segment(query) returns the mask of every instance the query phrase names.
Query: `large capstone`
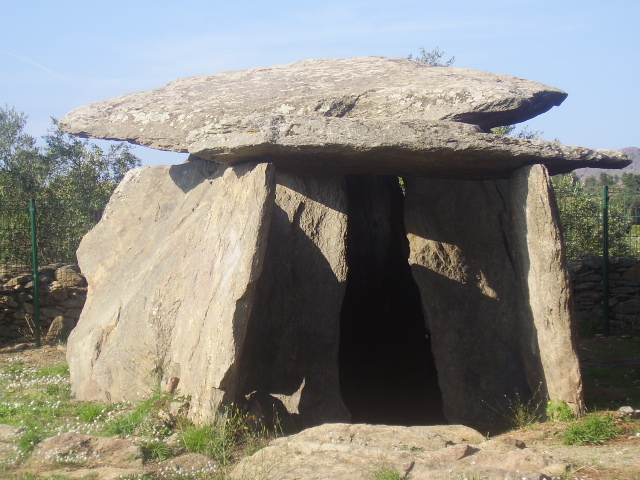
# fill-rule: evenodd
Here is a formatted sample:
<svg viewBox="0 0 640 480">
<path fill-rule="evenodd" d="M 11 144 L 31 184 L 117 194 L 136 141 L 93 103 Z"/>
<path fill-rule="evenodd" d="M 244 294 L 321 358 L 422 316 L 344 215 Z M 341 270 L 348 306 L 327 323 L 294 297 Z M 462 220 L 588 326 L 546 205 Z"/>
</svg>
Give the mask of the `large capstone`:
<svg viewBox="0 0 640 480">
<path fill-rule="evenodd" d="M 443 178 L 504 178 L 520 167 L 538 163 L 545 164 L 552 174 L 568 172 L 581 167 L 621 168 L 630 163 L 622 153 L 565 146 L 558 143 L 507 137 L 489 133 L 489 128 L 525 121 L 561 103 L 568 95 L 558 89 L 516 77 L 460 68 L 434 68 L 416 61 L 376 57 L 309 60 L 281 66 L 220 73 L 177 80 L 162 88 L 95 103 L 72 111 L 59 122 L 64 130 L 77 135 L 124 140 L 160 149 L 187 152 L 203 158 L 230 165 L 248 161 L 274 163 L 280 170 L 308 175 L 353 174 L 415 175 Z"/>
<path fill-rule="evenodd" d="M 454 422 L 492 432 L 504 421 L 504 412 L 516 404 L 544 406 L 547 401 L 564 401 L 577 412 L 583 408 L 571 297 L 557 212 L 549 175 L 584 167 L 624 168 L 630 161 L 621 153 L 494 135 L 489 128 L 526 120 L 562 103 L 565 92 L 523 79 L 464 69 L 434 68 L 406 59 L 373 58 L 310 60 L 289 65 L 181 79 L 159 89 L 103 101 L 73 111 L 60 122 L 64 130 L 77 135 L 126 140 L 151 147 L 193 153 L 184 165 L 138 169 L 129 173 L 113 195 L 100 223 L 84 238 L 77 255 L 89 284 L 88 301 L 67 346 L 73 393 L 82 400 L 128 401 L 148 396 L 159 385 L 191 397 L 189 416 L 197 421 L 209 421 L 224 407 L 233 403 L 268 423 L 273 415 L 295 428 L 344 421 L 412 425 Z"/>
</svg>

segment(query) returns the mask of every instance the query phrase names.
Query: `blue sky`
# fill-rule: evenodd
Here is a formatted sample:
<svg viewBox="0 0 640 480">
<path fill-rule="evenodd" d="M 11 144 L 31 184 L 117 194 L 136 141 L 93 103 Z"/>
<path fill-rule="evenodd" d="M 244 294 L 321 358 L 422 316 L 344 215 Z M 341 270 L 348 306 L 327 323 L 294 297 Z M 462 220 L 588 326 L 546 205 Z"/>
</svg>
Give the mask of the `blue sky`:
<svg viewBox="0 0 640 480">
<path fill-rule="evenodd" d="M 3 3 L 0 15 L 2 38 L 0 45 L 0 103 L 25 112 L 29 117 L 27 131 L 37 137 L 46 133 L 51 115 L 59 118 L 75 108 L 91 102 L 131 92 L 159 87 L 177 78 L 228 70 L 282 64 L 309 58 L 379 55 L 403 58 L 423 47 L 429 50 L 437 47 L 456 58 L 455 66 L 486 70 L 535 80 L 567 91 L 570 95 L 564 104 L 527 123 L 531 129 L 543 131 L 546 139 L 595 148 L 620 148 L 640 145 L 639 115 L 640 111 L 640 2 L 636 0 L 610 0 L 606 2 L 587 0 L 441 0 L 394 0 L 382 1 L 326 0 L 322 2 L 278 1 L 138 1 L 82 2 L 73 0 L 60 2 L 23 0 Z M 135 150 L 145 164 L 180 163 L 187 156 L 163 153 L 140 147 Z"/>
</svg>

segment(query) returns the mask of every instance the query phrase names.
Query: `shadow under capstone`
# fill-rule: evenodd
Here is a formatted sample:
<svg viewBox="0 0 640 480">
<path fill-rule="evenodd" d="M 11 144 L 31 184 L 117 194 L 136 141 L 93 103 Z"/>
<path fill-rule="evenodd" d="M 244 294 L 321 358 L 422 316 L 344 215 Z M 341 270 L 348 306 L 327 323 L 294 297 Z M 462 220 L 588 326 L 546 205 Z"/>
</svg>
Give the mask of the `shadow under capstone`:
<svg viewBox="0 0 640 480">
<path fill-rule="evenodd" d="M 348 214 L 347 259 L 349 270 L 346 291 L 341 312 L 340 369 L 340 384 L 342 396 L 354 423 L 409 425 L 447 424 L 443 414 L 442 400 L 421 305 L 420 293 L 413 279 L 408 261 L 409 248 L 403 224 L 403 196 L 396 177 L 350 176 L 347 180 Z"/>
</svg>

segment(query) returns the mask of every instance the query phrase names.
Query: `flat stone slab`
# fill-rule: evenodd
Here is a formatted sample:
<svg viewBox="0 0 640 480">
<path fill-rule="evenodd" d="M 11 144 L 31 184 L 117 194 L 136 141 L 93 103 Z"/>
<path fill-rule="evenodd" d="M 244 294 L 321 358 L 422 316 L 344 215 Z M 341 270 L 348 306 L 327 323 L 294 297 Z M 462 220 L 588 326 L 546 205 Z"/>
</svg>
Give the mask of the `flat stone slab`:
<svg viewBox="0 0 640 480">
<path fill-rule="evenodd" d="M 622 152 L 599 150 L 563 145 L 557 142 L 537 141 L 485 133 L 479 126 L 454 122 L 417 120 L 397 121 L 376 118 L 370 119 L 356 119 L 302 116 L 254 116 L 227 118 L 222 122 L 192 131 L 189 135 L 189 151 L 196 156 L 230 165 L 246 162 L 271 162 L 281 171 L 310 175 L 345 174 L 375 174 L 405 176 L 426 176 L 434 178 L 483 179 L 505 178 L 520 168 L 535 164 L 544 164 L 551 175 L 567 173 L 579 168 L 605 165 L 609 168 L 622 168 L 631 162 Z"/>
<path fill-rule="evenodd" d="M 240 461 L 229 477 L 235 480 L 258 478 L 266 480 L 367 480 L 373 478 L 382 478 L 382 471 L 388 472 L 386 478 L 412 478 L 416 480 L 448 480 L 456 478 L 479 478 L 491 480 L 547 478 L 564 473 L 568 466 L 567 462 L 526 447 L 524 443 L 515 439 L 511 442 L 500 439 L 485 441 L 480 433 L 461 425 L 411 427 L 357 424 L 351 425 L 337 423 L 319 426 L 288 437 L 277 439 L 255 454 Z"/>
<path fill-rule="evenodd" d="M 420 175 L 453 178 L 500 178 L 525 165 L 543 162 L 553 175 L 585 167 L 622 168 L 630 163 L 622 153 L 561 146 L 555 143 L 506 138 L 486 133 L 492 127 L 526 121 L 561 103 L 568 95 L 558 89 L 515 77 L 461 68 L 435 68 L 412 60 L 377 57 L 307 60 L 287 65 L 226 72 L 177 80 L 161 88 L 94 103 L 75 110 L 61 120 L 60 125 L 66 132 L 87 137 L 123 140 L 159 149 L 191 153 L 199 157 L 230 165 L 247 161 L 274 162 L 280 171 L 309 174 L 369 173 L 399 175 Z"/>
</svg>

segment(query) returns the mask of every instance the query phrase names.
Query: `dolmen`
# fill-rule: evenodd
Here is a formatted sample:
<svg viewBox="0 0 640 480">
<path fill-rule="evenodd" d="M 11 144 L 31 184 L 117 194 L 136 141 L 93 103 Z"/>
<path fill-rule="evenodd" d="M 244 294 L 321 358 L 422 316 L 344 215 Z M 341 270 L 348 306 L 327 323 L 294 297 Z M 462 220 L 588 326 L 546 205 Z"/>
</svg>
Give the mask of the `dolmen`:
<svg viewBox="0 0 640 480">
<path fill-rule="evenodd" d="M 188 160 L 181 165 L 144 167 L 130 171 L 115 191 L 99 223 L 83 239 L 78 252 L 79 265 L 89 284 L 88 299 L 67 348 L 73 395 L 80 399 L 115 402 L 139 400 L 170 383 L 190 399 L 189 416 L 196 422 L 210 422 L 229 405 L 240 405 L 268 416 L 285 416 L 300 428 L 334 421 L 399 424 L 459 423 L 487 432 L 504 422 L 505 414 L 516 403 L 544 410 L 546 402 L 565 402 L 576 412 L 584 407 L 571 293 L 561 232 L 550 176 L 586 167 L 621 168 L 630 163 L 625 154 L 493 134 L 491 128 L 523 122 L 561 104 L 567 94 L 558 89 L 515 77 L 461 68 L 439 68 L 406 59 L 368 58 L 307 60 L 287 65 L 226 72 L 177 80 L 164 87 L 95 103 L 74 110 L 59 122 L 64 131 L 84 137 L 122 140 L 158 149 L 190 153 Z"/>
</svg>

